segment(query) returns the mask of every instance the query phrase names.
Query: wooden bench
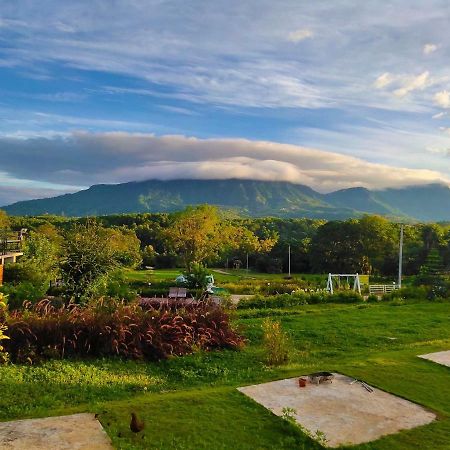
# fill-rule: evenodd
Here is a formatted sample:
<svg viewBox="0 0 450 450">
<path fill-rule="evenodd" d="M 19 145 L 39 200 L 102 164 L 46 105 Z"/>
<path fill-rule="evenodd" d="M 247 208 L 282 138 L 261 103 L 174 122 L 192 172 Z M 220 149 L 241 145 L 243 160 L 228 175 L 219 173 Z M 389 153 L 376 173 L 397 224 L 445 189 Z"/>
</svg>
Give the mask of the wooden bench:
<svg viewBox="0 0 450 450">
<path fill-rule="evenodd" d="M 170 287 L 169 290 L 168 298 L 171 299 L 186 299 L 187 297 L 187 289 L 182 287 Z"/>
</svg>

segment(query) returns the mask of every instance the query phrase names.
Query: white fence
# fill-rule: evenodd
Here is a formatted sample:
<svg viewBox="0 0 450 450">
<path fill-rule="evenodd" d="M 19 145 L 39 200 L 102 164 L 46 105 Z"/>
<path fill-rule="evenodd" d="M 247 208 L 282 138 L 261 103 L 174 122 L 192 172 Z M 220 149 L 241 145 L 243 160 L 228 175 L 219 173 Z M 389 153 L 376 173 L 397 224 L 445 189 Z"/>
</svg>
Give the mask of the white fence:
<svg viewBox="0 0 450 450">
<path fill-rule="evenodd" d="M 369 294 L 380 295 L 381 295 L 392 292 L 393 291 L 399 289 L 399 286 L 396 284 L 390 284 L 386 285 L 369 285 Z"/>
</svg>

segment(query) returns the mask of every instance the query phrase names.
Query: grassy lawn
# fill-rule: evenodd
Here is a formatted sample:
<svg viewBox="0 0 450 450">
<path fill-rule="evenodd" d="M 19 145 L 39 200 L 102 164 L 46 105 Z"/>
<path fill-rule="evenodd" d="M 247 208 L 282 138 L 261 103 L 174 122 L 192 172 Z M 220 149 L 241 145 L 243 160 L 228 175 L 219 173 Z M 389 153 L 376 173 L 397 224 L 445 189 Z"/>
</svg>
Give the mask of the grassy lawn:
<svg viewBox="0 0 450 450">
<path fill-rule="evenodd" d="M 318 370 L 333 370 L 364 380 L 373 385 L 423 405 L 438 414 L 438 420 L 427 426 L 386 437 L 369 444 L 351 447 L 358 450 L 449 449 L 450 421 L 450 368 L 416 358 L 418 354 L 450 349 L 450 303 L 395 304 L 315 305 L 266 311 L 238 311 L 234 320 L 248 340 L 247 348 L 238 352 L 230 351 L 203 353 L 156 363 L 111 360 L 73 361 L 51 361 L 38 366 L 9 365 L 0 367 L 0 420 L 54 415 L 86 411 L 96 412 L 117 449 L 308 449 L 321 448 L 292 425 L 277 417 L 236 391 L 235 387 L 304 374 Z M 290 335 L 293 345 L 292 360 L 288 365 L 277 368 L 267 368 L 263 363 L 261 323 L 265 314 L 279 320 Z M 147 425 L 143 435 L 134 435 L 128 430 L 129 413 L 134 410 L 145 419 Z"/>
<path fill-rule="evenodd" d="M 231 294 L 271 294 L 287 292 L 304 287 L 315 288 L 320 287 L 324 289 L 326 285 L 327 275 L 307 274 L 293 274 L 288 280 L 286 274 L 268 274 L 249 271 L 242 269 L 237 270 L 233 269 L 218 269 L 211 268 L 210 271 L 213 275 L 215 280 L 215 285 L 224 289 Z M 143 291 L 145 297 L 148 295 L 148 288 L 162 290 L 161 294 L 167 289 L 168 285 L 175 285 L 175 278 L 182 273 L 183 269 L 158 269 L 156 270 L 126 270 L 123 272 L 125 281 L 132 284 L 134 288 L 139 291 Z M 283 291 L 283 287 L 288 290 Z M 151 292 L 149 296 L 153 296 Z"/>
<path fill-rule="evenodd" d="M 261 273 L 243 269 L 233 269 L 211 268 L 210 270 L 214 277 L 217 283 L 226 282 L 234 282 L 242 280 L 279 281 L 285 281 L 286 274 L 273 274 Z M 156 282 L 170 280 L 174 281 L 177 276 L 183 273 L 183 269 L 167 269 L 145 270 L 126 270 L 124 273 L 127 281 L 148 282 Z M 320 275 L 312 274 L 292 274 L 293 279 L 315 280 L 321 278 L 326 284 L 327 274 Z"/>
<path fill-rule="evenodd" d="M 218 284 L 223 283 L 254 280 L 257 281 L 281 282 L 286 281 L 287 273 L 275 274 L 262 273 L 244 269 L 235 269 L 211 268 L 210 270 Z M 174 281 L 176 277 L 182 273 L 184 269 L 179 268 L 175 269 L 136 270 L 125 270 L 126 280 L 137 282 L 156 282 L 170 280 Z M 328 274 L 292 273 L 291 276 L 293 280 L 301 280 L 315 282 L 321 282 L 326 285 Z M 403 276 L 403 282 L 406 286 L 410 284 L 411 277 Z M 391 280 L 385 282 L 390 283 L 396 280 L 394 276 Z M 383 284 L 384 282 L 378 281 L 374 284 Z"/>
</svg>

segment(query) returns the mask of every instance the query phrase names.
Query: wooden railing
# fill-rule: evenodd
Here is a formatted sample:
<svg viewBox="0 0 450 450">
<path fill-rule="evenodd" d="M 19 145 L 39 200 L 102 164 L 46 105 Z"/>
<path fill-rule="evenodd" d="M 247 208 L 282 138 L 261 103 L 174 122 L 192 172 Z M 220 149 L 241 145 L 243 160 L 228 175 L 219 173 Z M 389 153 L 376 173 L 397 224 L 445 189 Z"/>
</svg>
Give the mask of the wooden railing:
<svg viewBox="0 0 450 450">
<path fill-rule="evenodd" d="M 4 255 L 12 253 L 18 253 L 22 252 L 22 248 L 23 240 L 22 235 L 19 233 L 14 234 L 3 231 L 0 231 L 0 255 Z"/>
</svg>

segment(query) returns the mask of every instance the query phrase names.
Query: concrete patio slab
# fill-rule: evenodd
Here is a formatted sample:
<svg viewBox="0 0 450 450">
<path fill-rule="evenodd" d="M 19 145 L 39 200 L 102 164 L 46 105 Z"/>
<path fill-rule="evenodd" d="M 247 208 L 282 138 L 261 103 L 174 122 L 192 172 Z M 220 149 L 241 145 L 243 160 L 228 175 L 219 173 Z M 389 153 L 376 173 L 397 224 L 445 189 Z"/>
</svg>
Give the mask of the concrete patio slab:
<svg viewBox="0 0 450 450">
<path fill-rule="evenodd" d="M 73 415 L 14 421 L 8 422 L 0 422 L 0 450 L 6 450 L 109 450 L 113 449 L 110 439 L 100 424 L 93 414 L 82 413 Z"/>
<path fill-rule="evenodd" d="M 428 354 L 420 355 L 418 357 L 432 361 L 445 366 L 450 367 L 450 350 L 446 351 L 444 351 L 432 353 Z"/>
<path fill-rule="evenodd" d="M 353 379 L 335 372 L 335 377 L 332 383 L 323 383 L 319 385 L 309 383 L 301 389 L 298 385 L 298 378 L 287 379 L 256 385 L 238 388 L 243 393 L 270 410 L 278 416 L 283 416 L 283 408 L 291 408 L 295 410 L 294 419 L 313 436 L 319 431 L 325 434 L 328 447 L 334 447 L 345 444 L 358 444 L 373 441 L 383 436 L 430 423 L 436 418 L 434 414 L 418 405 L 375 388 L 370 393 L 359 383 L 352 383 Z"/>
</svg>

